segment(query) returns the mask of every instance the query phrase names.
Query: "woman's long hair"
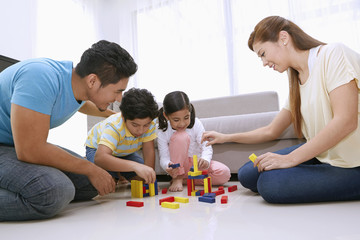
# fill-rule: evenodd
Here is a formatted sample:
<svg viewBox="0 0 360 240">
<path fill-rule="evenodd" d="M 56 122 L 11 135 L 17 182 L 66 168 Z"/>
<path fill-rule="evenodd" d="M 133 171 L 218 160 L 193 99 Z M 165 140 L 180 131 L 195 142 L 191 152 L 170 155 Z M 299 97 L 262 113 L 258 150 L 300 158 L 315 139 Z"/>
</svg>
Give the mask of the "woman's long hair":
<svg viewBox="0 0 360 240">
<path fill-rule="evenodd" d="M 277 42 L 279 38 L 280 31 L 286 31 L 291 37 L 294 47 L 300 50 L 308 50 L 317 46 L 327 44 L 315 39 L 307 34 L 298 26 L 292 22 L 286 19 L 279 16 L 270 16 L 260 21 L 255 27 L 249 38 L 248 43 L 249 48 L 254 51 L 253 47 L 254 43 L 261 42 Z M 298 71 L 293 68 L 288 68 L 289 89 L 289 93 L 290 109 L 292 117 L 292 121 L 294 126 L 295 132 L 299 138 L 302 136 L 301 126 L 302 124 L 301 108 L 300 87 L 300 82 L 299 75 Z"/>
</svg>

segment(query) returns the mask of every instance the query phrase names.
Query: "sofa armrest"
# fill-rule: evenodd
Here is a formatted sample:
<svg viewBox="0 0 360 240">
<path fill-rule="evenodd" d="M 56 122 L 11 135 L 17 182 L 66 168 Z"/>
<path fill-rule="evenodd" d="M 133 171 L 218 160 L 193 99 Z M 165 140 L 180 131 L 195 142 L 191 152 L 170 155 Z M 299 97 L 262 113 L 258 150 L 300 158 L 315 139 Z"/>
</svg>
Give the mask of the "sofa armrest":
<svg viewBox="0 0 360 240">
<path fill-rule="evenodd" d="M 275 117 L 278 113 L 278 111 L 271 112 L 266 112 L 250 114 L 234 115 L 228 116 L 224 116 L 208 118 L 202 118 L 200 119 L 203 124 L 206 131 L 215 131 L 227 134 L 232 133 L 245 132 L 253 130 L 267 125 L 271 123 L 271 122 Z M 277 138 L 280 139 L 290 139 L 297 138 L 294 131 L 292 124 Z"/>
</svg>

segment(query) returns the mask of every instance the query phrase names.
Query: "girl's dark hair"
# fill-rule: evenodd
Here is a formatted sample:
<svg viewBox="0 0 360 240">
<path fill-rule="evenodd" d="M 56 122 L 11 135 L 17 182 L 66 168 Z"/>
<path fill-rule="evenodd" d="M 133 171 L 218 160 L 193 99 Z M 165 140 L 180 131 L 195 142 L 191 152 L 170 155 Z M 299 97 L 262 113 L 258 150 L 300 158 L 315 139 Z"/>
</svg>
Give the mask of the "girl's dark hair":
<svg viewBox="0 0 360 240">
<path fill-rule="evenodd" d="M 124 94 L 120 104 L 120 110 L 125 121 L 126 120 L 143 119 L 148 117 L 154 120 L 158 115 L 158 105 L 153 96 L 152 93 L 145 89 L 132 88 L 127 91 Z"/>
<path fill-rule="evenodd" d="M 163 102 L 163 106 L 159 111 L 158 119 L 159 123 L 159 127 L 158 128 L 164 130 L 162 131 L 166 131 L 168 127 L 168 123 L 166 118 L 165 118 L 164 114 L 168 116 L 169 115 L 180 110 L 184 109 L 188 109 L 190 113 L 191 117 L 190 118 L 190 123 L 188 127 L 186 128 L 191 128 L 194 126 L 195 120 L 195 110 L 193 106 L 190 102 L 188 97 L 184 92 L 180 91 L 173 91 L 175 92 L 168 93 L 165 97 Z"/>
<path fill-rule="evenodd" d="M 137 65 L 134 60 L 128 52 L 117 44 L 113 42 L 109 42 L 105 40 L 101 40 L 93 45 L 83 53 L 80 61 L 75 68 L 75 72 L 82 78 L 90 74 L 96 74 L 99 78 L 101 82 L 101 86 L 104 87 L 110 84 L 115 84 L 124 78 L 128 78 L 137 72 Z"/>
<path fill-rule="evenodd" d="M 291 21 L 286 19 L 279 16 L 269 16 L 260 21 L 255 27 L 248 40 L 248 47 L 254 52 L 253 45 L 258 42 L 277 42 L 279 38 L 280 31 L 286 31 L 291 37 L 294 47 L 299 50 L 308 50 L 317 46 L 326 44 L 310 36 L 306 33 L 297 25 Z M 290 109 L 292 117 L 292 121 L 294 126 L 295 132 L 300 139 L 302 135 L 301 127 L 302 123 L 301 109 L 300 88 L 298 72 L 292 68 L 288 68 L 289 88 L 289 95 Z"/>
</svg>

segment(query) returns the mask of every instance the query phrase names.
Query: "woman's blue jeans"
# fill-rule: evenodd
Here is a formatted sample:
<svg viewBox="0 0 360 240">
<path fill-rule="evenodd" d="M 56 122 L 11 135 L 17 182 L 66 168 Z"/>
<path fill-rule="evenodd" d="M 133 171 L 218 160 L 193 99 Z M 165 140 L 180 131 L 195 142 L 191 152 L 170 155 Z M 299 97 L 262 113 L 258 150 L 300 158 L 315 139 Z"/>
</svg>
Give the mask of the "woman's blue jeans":
<svg viewBox="0 0 360 240">
<path fill-rule="evenodd" d="M 136 152 L 120 158 L 144 164 L 144 162 L 143 158 Z M 96 148 L 91 148 L 86 146 L 86 156 L 87 160 L 93 163 L 95 163 L 94 158 L 95 158 L 95 154 L 97 150 Z M 120 172 L 120 174 L 128 180 L 130 180 L 137 175 L 136 174 L 135 172 Z M 114 178 L 118 179 L 119 177 L 117 172 L 109 171 L 108 171 Z"/>
<path fill-rule="evenodd" d="M 46 219 L 54 216 L 66 207 L 72 200 L 90 200 L 98 194 L 97 190 L 93 187 L 86 175 L 80 175 L 61 171 L 55 168 L 23 162 L 18 160 L 13 146 L 0 145 L 0 221 L 16 221 L 25 220 Z M 64 149 L 73 155 L 82 158 L 74 152 Z"/>
<path fill-rule="evenodd" d="M 259 173 L 257 167 L 254 167 L 251 161 L 247 163 L 238 170 L 238 178 L 241 184 L 246 188 L 259 193 L 268 203 L 299 203 L 322 202 L 335 201 L 360 200 L 360 167 L 352 168 L 344 168 L 336 167 L 321 162 L 314 158 L 295 167 L 284 169 L 279 169 L 267 171 Z M 277 154 L 286 155 L 302 145 L 302 143 L 276 152 Z"/>
</svg>

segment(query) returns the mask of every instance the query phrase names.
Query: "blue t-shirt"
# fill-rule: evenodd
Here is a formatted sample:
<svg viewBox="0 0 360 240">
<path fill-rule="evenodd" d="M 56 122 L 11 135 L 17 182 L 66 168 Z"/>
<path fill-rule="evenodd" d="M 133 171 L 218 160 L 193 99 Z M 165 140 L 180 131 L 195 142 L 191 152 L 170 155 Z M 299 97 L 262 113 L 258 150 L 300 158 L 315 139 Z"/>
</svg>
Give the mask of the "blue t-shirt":
<svg viewBox="0 0 360 240">
<path fill-rule="evenodd" d="M 29 109 L 45 114 L 50 115 L 50 128 L 54 128 L 62 124 L 78 111 L 84 102 L 78 102 L 75 98 L 73 93 L 71 80 L 73 65 L 71 61 L 58 61 L 42 58 L 22 61 L 9 67 L 0 73 L 0 143 L 13 145 L 13 138 L 11 128 L 10 117 L 11 103 L 16 104 Z"/>
</svg>

